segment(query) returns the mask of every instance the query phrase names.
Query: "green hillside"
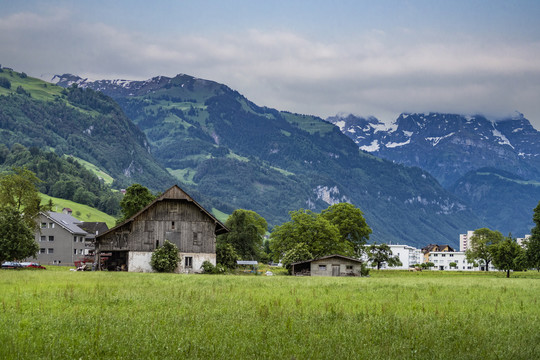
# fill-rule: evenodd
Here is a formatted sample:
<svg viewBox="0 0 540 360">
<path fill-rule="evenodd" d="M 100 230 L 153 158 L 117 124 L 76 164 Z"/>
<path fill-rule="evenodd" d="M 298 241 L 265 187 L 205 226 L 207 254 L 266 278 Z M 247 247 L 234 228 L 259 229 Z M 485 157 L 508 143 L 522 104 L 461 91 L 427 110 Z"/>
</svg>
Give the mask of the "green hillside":
<svg viewBox="0 0 540 360">
<path fill-rule="evenodd" d="M 94 165 L 114 178 L 113 186 L 117 188 L 125 187 L 134 182 L 142 183 L 154 190 L 162 190 L 175 182 L 174 178 L 161 166 L 152 157 L 146 136 L 127 118 L 116 102 L 101 93 L 88 89 L 72 87 L 66 89 L 40 80 L 28 77 L 21 73 L 3 69 L 0 75 L 0 84 L 9 82 L 10 88 L 0 87 L 0 142 L 10 148 L 15 144 L 52 150 L 59 155 L 74 156 Z"/>
<path fill-rule="evenodd" d="M 108 227 L 111 228 L 116 225 L 116 219 L 112 216 L 98 210 L 87 205 L 80 204 L 72 201 L 59 198 L 52 197 L 41 193 L 42 200 L 42 204 L 47 204 L 51 199 L 53 203 L 52 211 L 57 212 L 61 212 L 65 208 L 70 208 L 72 211 L 72 215 L 79 220 L 86 222 L 103 222 L 107 223 Z"/>
<path fill-rule="evenodd" d="M 505 235 L 512 231 L 512 236 L 521 237 L 530 232 L 534 225 L 532 220 L 533 210 L 538 204 L 540 197 L 540 183 L 536 181 L 527 181 L 509 172 L 493 168 L 482 168 L 475 171 L 471 171 L 457 181 L 450 189 L 457 195 L 464 199 L 468 199 L 471 206 L 475 212 L 480 217 L 488 224 L 490 228 L 499 230 Z M 507 219 L 512 219 L 511 225 Z M 519 232 L 514 231 L 517 227 Z"/>
</svg>

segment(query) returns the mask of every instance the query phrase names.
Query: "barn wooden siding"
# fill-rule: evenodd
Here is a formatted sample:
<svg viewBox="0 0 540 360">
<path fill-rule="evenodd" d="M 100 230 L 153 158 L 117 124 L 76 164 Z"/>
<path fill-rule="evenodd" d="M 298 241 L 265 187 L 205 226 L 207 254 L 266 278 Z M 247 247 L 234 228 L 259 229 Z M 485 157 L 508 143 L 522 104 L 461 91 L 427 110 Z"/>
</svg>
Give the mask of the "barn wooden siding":
<svg viewBox="0 0 540 360">
<path fill-rule="evenodd" d="M 193 202 L 186 199 L 165 199 L 158 201 L 130 221 L 99 237 L 99 251 L 154 251 L 157 246 L 163 245 L 164 241 L 168 240 L 178 246 L 180 252 L 191 253 L 215 253 L 216 231 L 216 222 L 198 206 Z"/>
</svg>

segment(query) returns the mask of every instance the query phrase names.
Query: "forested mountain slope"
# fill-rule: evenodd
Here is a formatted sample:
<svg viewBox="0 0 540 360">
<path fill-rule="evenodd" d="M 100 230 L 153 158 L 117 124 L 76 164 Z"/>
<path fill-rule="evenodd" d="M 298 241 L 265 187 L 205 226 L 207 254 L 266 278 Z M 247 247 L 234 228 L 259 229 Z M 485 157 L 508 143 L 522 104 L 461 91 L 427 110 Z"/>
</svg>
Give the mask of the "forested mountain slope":
<svg viewBox="0 0 540 360">
<path fill-rule="evenodd" d="M 443 189 L 433 177 L 418 168 L 410 168 L 380 159 L 360 151 L 354 143 L 340 132 L 338 128 L 314 116 L 293 114 L 255 105 L 237 92 L 221 84 L 181 74 L 173 78 L 158 77 L 145 81 L 104 80 L 92 82 L 70 75 L 56 76 L 57 83 L 70 88 L 74 82 L 80 87 L 90 88 L 110 96 L 118 102 L 125 112 L 146 134 L 156 158 L 183 183 L 201 194 L 220 201 L 220 210 L 230 212 L 237 208 L 251 209 L 265 217 L 272 226 L 287 220 L 289 211 L 304 208 L 320 211 L 335 202 L 349 201 L 363 210 L 369 224 L 373 229 L 372 240 L 405 243 L 419 246 L 432 242 L 457 243 L 459 233 L 482 224 L 463 203 Z"/>
<path fill-rule="evenodd" d="M 124 187 L 134 182 L 143 183 L 155 190 L 160 190 L 175 182 L 171 175 L 153 159 L 146 137 L 125 115 L 116 102 L 101 93 L 88 89 L 73 87 L 67 89 L 29 77 L 23 73 L 19 73 L 3 68 L 0 77 L 5 86 L 0 86 L 0 142 L 8 147 L 18 143 L 28 147 L 35 147 L 52 150 L 59 155 L 72 155 L 94 164 L 115 178 L 114 187 Z"/>
</svg>

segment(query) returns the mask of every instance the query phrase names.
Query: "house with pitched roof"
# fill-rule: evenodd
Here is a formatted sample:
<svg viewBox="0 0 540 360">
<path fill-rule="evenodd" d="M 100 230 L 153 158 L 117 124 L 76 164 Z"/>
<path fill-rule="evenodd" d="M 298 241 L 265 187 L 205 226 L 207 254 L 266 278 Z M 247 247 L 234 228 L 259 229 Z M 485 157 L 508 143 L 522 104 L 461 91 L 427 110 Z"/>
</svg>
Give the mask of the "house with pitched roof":
<svg viewBox="0 0 540 360">
<path fill-rule="evenodd" d="M 143 209 L 122 223 L 107 231 L 96 236 L 95 246 L 96 260 L 101 269 L 116 270 L 120 269 L 135 272 L 151 272 L 150 260 L 153 252 L 167 240 L 176 245 L 179 249 L 180 261 L 176 272 L 183 273 L 200 272 L 203 261 L 209 261 L 216 266 L 216 236 L 229 231 L 224 225 L 179 187 L 175 185 L 167 190 Z"/>
<path fill-rule="evenodd" d="M 84 229 L 85 223 L 66 213 L 58 213 L 50 211 L 40 213 L 37 221 L 39 225 L 35 235 L 35 239 L 39 246 L 39 250 L 37 256 L 37 261 L 45 265 L 74 265 L 76 261 L 81 261 L 92 250 L 95 234 L 89 232 Z M 106 223 L 100 223 L 100 229 L 107 228 Z"/>
</svg>

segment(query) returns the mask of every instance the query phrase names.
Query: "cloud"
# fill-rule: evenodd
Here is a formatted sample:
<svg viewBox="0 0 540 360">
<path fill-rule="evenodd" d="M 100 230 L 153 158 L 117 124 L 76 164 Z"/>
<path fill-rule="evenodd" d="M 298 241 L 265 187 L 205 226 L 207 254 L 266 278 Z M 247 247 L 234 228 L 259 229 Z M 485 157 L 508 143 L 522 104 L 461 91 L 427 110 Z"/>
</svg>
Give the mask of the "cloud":
<svg viewBox="0 0 540 360">
<path fill-rule="evenodd" d="M 386 116 L 404 111 L 438 111 L 462 113 L 481 113 L 494 116 L 520 110 L 540 128 L 540 107 L 537 100 L 540 90 L 540 43 L 487 42 L 481 38 L 463 35 L 448 40 L 406 29 L 397 30 L 393 33 L 375 29 L 366 33 L 348 36 L 331 43 L 289 31 L 263 31 L 258 29 L 217 35 L 172 33 L 166 37 L 127 31 L 108 24 L 77 21 L 69 11 L 56 11 L 48 15 L 21 13 L 0 18 L 0 43 L 3 65 L 50 79 L 54 74 L 69 72 L 96 79 L 105 78 L 143 79 L 159 75 L 173 76 L 180 72 L 225 83 L 259 104 L 297 112 L 326 116 L 341 112 L 350 112 L 367 115 Z"/>
</svg>

